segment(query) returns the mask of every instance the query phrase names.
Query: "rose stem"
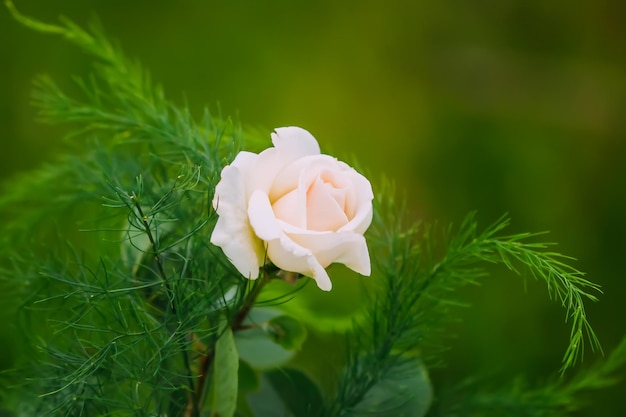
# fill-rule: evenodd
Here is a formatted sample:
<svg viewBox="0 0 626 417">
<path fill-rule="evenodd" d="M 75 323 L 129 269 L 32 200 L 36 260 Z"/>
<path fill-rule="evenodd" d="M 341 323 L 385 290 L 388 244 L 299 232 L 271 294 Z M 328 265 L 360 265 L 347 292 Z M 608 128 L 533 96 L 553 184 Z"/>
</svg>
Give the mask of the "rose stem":
<svg viewBox="0 0 626 417">
<path fill-rule="evenodd" d="M 189 402 L 183 417 L 192 417 L 194 409 L 201 409 L 202 406 L 197 399 L 200 398 L 201 394 L 204 390 L 204 386 L 206 382 L 207 376 L 214 357 L 214 349 L 210 349 L 206 354 L 202 356 L 200 366 L 200 373 L 197 386 L 194 395 L 189 398 Z M 230 324 L 231 329 L 235 332 L 246 328 L 243 323 L 254 305 L 257 298 L 266 282 L 265 270 L 248 295 L 242 307 L 233 318 Z M 198 401 L 197 407 L 190 403 Z"/>
</svg>

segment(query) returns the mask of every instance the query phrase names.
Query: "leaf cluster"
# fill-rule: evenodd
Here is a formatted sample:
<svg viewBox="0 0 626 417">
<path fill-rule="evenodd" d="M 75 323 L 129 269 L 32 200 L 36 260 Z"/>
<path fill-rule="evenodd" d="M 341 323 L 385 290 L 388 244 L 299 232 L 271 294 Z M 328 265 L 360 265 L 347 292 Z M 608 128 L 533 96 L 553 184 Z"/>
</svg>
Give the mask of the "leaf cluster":
<svg viewBox="0 0 626 417">
<path fill-rule="evenodd" d="M 415 379 L 424 366 L 422 361 L 435 366 L 445 346 L 446 322 L 457 317 L 459 304 L 454 292 L 465 285 L 479 283 L 487 276 L 486 263 L 500 263 L 517 275 L 530 276 L 544 282 L 550 295 L 563 306 L 572 328 L 570 342 L 563 357 L 562 372 L 574 365 L 586 342 L 594 349 L 601 349 L 598 340 L 587 320 L 584 300 L 595 301 L 599 287 L 584 278 L 582 273 L 566 263 L 570 258 L 546 249 L 550 244 L 533 242 L 540 234 L 523 233 L 503 236 L 502 231 L 510 222 L 505 216 L 481 232 L 472 213 L 457 228 L 415 224 L 408 227 L 401 209 L 382 192 L 377 201 L 377 214 L 370 237 L 377 255 L 374 259 L 380 284 L 371 294 L 367 319 L 357 324 L 345 371 L 339 381 L 336 398 L 324 415 L 358 415 L 363 403 L 383 386 L 393 383 L 396 388 L 395 408 L 387 409 L 378 404 L 376 410 L 383 415 L 425 415 L 432 399 L 432 391 L 426 374 L 420 379 Z M 543 408 L 540 403 L 536 408 L 549 412 L 552 404 L 562 392 L 554 388 L 537 389 L 548 399 Z M 398 389 L 404 385 L 412 384 L 414 400 L 410 402 L 411 394 Z M 515 393 L 515 389 L 505 392 L 495 393 L 493 398 L 504 398 Z M 496 409 L 495 415 L 508 415 L 505 405 Z M 583 372 L 577 378 L 586 381 L 591 377 Z M 411 369 L 408 376 L 403 377 L 401 371 Z M 533 389 L 519 391 L 531 395 Z M 585 384 L 577 384 L 576 389 L 582 389 Z"/>
<path fill-rule="evenodd" d="M 119 415 L 121 409 L 125 415 L 200 415 L 197 378 L 209 370 L 198 368 L 199 358 L 208 355 L 219 337 L 219 320 L 234 320 L 250 287 L 208 241 L 216 216 L 211 207 L 212 193 L 224 163 L 235 153 L 241 133 L 238 127 L 206 111 L 200 122 L 194 121 L 189 110 L 172 105 L 141 67 L 125 58 L 118 48 L 109 42 L 97 25 L 86 31 L 66 19 L 61 26 L 44 24 L 22 16 L 7 2 L 9 8 L 21 23 L 36 30 L 60 35 L 93 56 L 96 62 L 90 78 L 75 78 L 83 97 L 69 97 L 51 80 L 43 75 L 35 83 L 34 101 L 46 123 L 73 123 L 77 129 L 70 138 L 76 152 L 7 184 L 0 199 L 0 209 L 8 224 L 1 243 L 7 268 L 2 277 L 12 287 L 22 289 L 21 327 L 40 352 L 23 363 L 19 371 L 32 375 L 23 385 L 15 407 L 25 415 Z M 76 220 L 81 231 L 76 235 Z"/>
</svg>

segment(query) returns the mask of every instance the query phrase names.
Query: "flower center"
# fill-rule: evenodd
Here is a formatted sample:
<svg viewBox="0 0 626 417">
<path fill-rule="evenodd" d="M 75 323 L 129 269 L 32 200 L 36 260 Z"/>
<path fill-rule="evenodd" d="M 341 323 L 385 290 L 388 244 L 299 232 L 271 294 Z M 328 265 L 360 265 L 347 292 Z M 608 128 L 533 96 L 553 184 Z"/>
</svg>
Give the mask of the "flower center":
<svg viewBox="0 0 626 417">
<path fill-rule="evenodd" d="M 303 184 L 287 193 L 273 203 L 272 205 L 276 218 L 284 221 L 294 226 L 313 231 L 335 231 L 347 224 L 352 216 L 351 209 L 349 188 L 341 178 L 327 170 L 323 170 L 310 179 L 307 184 Z"/>
<path fill-rule="evenodd" d="M 348 219 L 345 212 L 346 194 L 346 190 L 342 188 L 337 188 L 333 182 L 323 180 L 321 174 L 309 187 L 306 193 L 306 207 L 307 229 L 318 231 L 335 231 L 347 223 Z"/>
</svg>

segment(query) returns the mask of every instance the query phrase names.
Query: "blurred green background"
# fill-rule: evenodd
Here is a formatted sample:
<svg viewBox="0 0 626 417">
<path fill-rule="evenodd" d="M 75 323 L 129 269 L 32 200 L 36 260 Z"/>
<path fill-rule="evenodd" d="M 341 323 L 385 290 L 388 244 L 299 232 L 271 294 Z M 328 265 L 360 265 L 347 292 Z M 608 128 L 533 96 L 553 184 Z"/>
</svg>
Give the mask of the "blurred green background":
<svg viewBox="0 0 626 417">
<path fill-rule="evenodd" d="M 626 254 L 626 72 L 626 3 L 621 0 L 489 0 L 480 2 L 459 0 L 421 1 L 319 1 L 81 0 L 14 0 L 22 13 L 50 22 L 62 14 L 83 25 L 96 15 L 110 36 L 118 40 L 128 55 L 140 59 L 177 104 L 187 102 L 197 115 L 206 104 L 249 125 L 267 130 L 283 125 L 299 125 L 313 132 L 325 151 L 349 160 L 353 157 L 374 179 L 385 174 L 406 190 L 414 219 L 460 221 L 469 210 L 478 210 L 478 220 L 485 226 L 507 211 L 513 219 L 511 232 L 551 230 L 548 240 L 559 242 L 558 250 L 578 258 L 576 266 L 604 288 L 600 302 L 589 306 L 590 320 L 607 352 L 626 334 L 624 258 Z M 549 300 L 544 285 L 497 273 L 480 287 L 466 289 L 460 297 L 474 306 L 463 312 L 464 322 L 449 328 L 456 336 L 446 357 L 447 367 L 432 373 L 435 384 L 445 384 L 479 371 L 497 375 L 526 375 L 533 381 L 557 372 L 569 333 L 561 307 Z M 3 182 L 62 153 L 63 128 L 36 124 L 36 111 L 29 105 L 32 79 L 44 71 L 65 86 L 71 86 L 71 74 L 86 74 L 90 63 L 77 49 L 57 38 L 34 33 L 13 22 L 4 8 L 0 8 L 0 171 Z M 19 350 L 13 343 L 12 305 L 0 306 L 0 367 L 9 367 Z M 625 383 L 594 395 L 592 416 L 621 415 Z M 586 351 L 587 362 L 599 356 Z"/>
</svg>

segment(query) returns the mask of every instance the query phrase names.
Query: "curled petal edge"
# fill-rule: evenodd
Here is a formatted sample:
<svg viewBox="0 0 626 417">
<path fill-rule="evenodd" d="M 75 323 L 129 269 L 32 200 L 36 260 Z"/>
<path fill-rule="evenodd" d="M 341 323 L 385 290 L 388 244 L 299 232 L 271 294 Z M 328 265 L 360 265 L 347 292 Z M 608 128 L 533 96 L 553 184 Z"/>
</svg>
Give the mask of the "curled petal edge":
<svg viewBox="0 0 626 417">
<path fill-rule="evenodd" d="M 268 256 L 275 265 L 283 270 L 300 273 L 314 279 L 321 290 L 328 291 L 333 287 L 329 276 L 312 251 L 296 243 L 284 233 L 279 222 L 274 216 L 268 196 L 262 192 L 254 191 L 250 199 L 248 209 L 248 216 L 252 227 L 259 238 L 267 242 L 268 248 Z"/>
<path fill-rule="evenodd" d="M 250 279 L 257 279 L 264 254 L 262 242 L 254 235 L 250 226 L 246 210 L 245 185 L 244 179 L 246 169 L 254 160 L 257 155 L 247 152 L 241 152 L 230 166 L 225 167 L 222 173 L 220 182 L 216 188 L 216 194 L 213 200 L 213 205 L 219 216 L 218 220 L 210 238 L 211 243 L 221 248 L 230 261 L 241 274 Z"/>
</svg>

